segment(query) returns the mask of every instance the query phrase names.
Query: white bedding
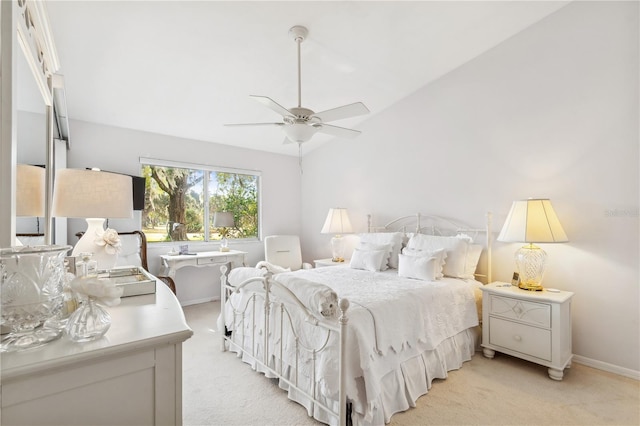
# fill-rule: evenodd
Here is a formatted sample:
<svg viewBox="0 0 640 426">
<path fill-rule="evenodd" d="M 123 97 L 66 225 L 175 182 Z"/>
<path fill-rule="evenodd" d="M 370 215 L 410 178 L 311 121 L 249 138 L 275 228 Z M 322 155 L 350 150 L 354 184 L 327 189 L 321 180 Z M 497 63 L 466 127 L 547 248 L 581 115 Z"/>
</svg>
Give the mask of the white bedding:
<svg viewBox="0 0 640 426">
<path fill-rule="evenodd" d="M 471 280 L 446 278 L 430 282 L 398 277 L 397 270 L 391 269 L 384 272 L 372 272 L 353 269 L 347 265 L 312 269 L 280 274 L 273 277 L 280 283 L 293 286 L 303 284 L 302 279 L 324 284 L 334 290 L 340 298 L 347 298 L 351 304 L 347 314 L 349 319 L 346 369 L 348 373 L 347 396 L 353 403 L 353 408 L 365 422 L 376 423 L 375 412 L 384 412 L 384 417 L 390 416 L 388 407 L 381 407 L 384 401 L 390 401 L 385 389 L 391 377 L 400 386 L 402 381 L 407 386 L 413 379 L 394 378 L 411 362 L 420 357 L 425 358 L 425 354 L 437 354 L 440 346 L 462 338 L 468 330 L 478 325 L 475 294 L 481 283 Z M 330 401 L 336 398 L 338 386 L 337 363 L 337 349 L 332 346 L 328 352 L 323 354 L 316 376 L 319 380 L 319 392 Z M 469 357 L 468 345 L 473 351 L 473 343 L 465 337 L 460 363 Z M 297 367 L 306 375 L 311 375 L 306 362 Z M 290 365 L 293 355 L 284 355 L 285 361 Z M 227 315 L 227 327 L 232 328 L 233 320 Z M 460 367 L 453 362 L 445 371 L 445 378 L 447 369 Z M 326 421 L 323 416 L 314 414 L 319 420 Z M 428 387 L 431 381 L 425 379 Z M 291 336 L 283 336 L 286 341 Z M 319 334 L 317 340 L 324 338 Z"/>
</svg>

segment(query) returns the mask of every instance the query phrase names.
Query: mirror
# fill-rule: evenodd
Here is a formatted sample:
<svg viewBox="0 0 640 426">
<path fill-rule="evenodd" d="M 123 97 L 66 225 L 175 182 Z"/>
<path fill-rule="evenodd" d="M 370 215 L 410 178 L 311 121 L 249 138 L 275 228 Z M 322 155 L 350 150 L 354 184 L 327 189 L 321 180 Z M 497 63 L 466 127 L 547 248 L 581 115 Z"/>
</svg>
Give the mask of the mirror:
<svg viewBox="0 0 640 426">
<path fill-rule="evenodd" d="M 18 49 L 17 56 L 17 163 L 22 164 L 46 166 L 46 110 L 44 100 L 37 86 L 32 73 L 28 65 L 22 49 Z M 16 234 L 45 234 L 44 211 L 40 217 L 20 216 L 16 217 Z M 16 175 L 16 187 L 20 187 L 19 175 Z"/>
<path fill-rule="evenodd" d="M 66 217 L 55 220 L 50 217 L 50 201 L 52 197 L 53 179 L 56 168 L 66 168 L 66 158 L 67 142 L 54 139 L 67 137 L 68 128 L 66 122 L 62 125 L 53 116 L 53 103 L 57 106 L 60 114 L 66 116 L 66 103 L 64 97 L 62 76 L 54 74 L 59 68 L 44 2 L 28 2 L 21 0 L 11 3 L 17 10 L 15 15 L 17 32 L 13 42 L 16 75 L 13 81 L 15 85 L 16 101 L 13 106 L 16 118 L 14 123 L 16 136 L 15 155 L 17 164 L 43 165 L 46 170 L 45 201 L 44 217 L 15 217 L 15 234 L 44 234 L 43 242 L 49 244 L 67 244 Z M 16 174 L 16 164 L 12 164 L 12 172 Z M 57 128 L 56 124 L 63 127 L 64 131 Z"/>
</svg>

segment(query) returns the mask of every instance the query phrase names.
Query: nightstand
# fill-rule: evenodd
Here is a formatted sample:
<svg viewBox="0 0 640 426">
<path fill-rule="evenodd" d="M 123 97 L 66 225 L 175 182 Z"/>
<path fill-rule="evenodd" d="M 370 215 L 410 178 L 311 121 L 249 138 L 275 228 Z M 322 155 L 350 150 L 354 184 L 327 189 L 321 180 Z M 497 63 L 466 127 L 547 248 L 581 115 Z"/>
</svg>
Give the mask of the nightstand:
<svg viewBox="0 0 640 426">
<path fill-rule="evenodd" d="M 548 290 L 538 291 L 526 291 L 507 283 L 495 282 L 482 287 L 483 295 L 482 306 L 483 310 L 482 339 L 483 355 L 492 359 L 497 351 L 549 367 L 548 372 L 550 379 L 562 380 L 565 368 L 569 367 L 572 359 L 571 314 L 571 300 L 574 293 L 565 291 L 552 292 Z"/>
<path fill-rule="evenodd" d="M 334 266 L 347 265 L 349 265 L 350 260 L 346 258 L 344 262 L 333 262 L 331 258 L 327 258 L 325 259 L 314 260 L 315 268 Z"/>
</svg>

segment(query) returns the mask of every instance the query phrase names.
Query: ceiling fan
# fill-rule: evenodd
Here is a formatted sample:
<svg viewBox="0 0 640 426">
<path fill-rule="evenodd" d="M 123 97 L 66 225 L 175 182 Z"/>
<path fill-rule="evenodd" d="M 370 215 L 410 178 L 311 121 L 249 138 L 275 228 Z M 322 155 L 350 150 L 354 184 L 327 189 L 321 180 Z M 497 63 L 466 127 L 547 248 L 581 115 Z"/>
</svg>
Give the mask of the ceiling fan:
<svg viewBox="0 0 640 426">
<path fill-rule="evenodd" d="M 301 97 L 301 71 L 300 46 L 308 34 L 307 28 L 302 26 L 294 26 L 289 30 L 289 34 L 297 44 L 298 72 L 298 106 L 287 109 L 268 97 L 255 95 L 249 96 L 282 116 L 282 122 L 226 124 L 226 126 L 277 126 L 282 128 L 286 135 L 284 143 L 296 143 L 301 144 L 310 140 L 317 131 L 339 137 L 353 138 L 360 134 L 360 131 L 328 124 L 327 122 L 348 118 L 369 113 L 368 109 L 362 102 L 358 102 L 334 108 L 317 113 L 312 110 L 302 106 Z"/>
</svg>

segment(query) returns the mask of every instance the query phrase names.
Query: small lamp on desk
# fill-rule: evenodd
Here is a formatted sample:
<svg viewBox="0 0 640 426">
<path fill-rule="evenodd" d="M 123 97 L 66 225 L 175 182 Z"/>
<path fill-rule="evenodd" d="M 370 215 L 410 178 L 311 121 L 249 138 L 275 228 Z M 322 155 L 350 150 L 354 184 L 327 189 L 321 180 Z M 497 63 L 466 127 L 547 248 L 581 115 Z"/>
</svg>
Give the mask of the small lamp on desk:
<svg viewBox="0 0 640 426">
<path fill-rule="evenodd" d="M 214 212 L 213 226 L 217 228 L 222 228 L 220 233 L 222 237 L 220 248 L 220 252 L 227 252 L 230 250 L 228 246 L 228 228 L 236 226 L 233 215 L 231 212 Z"/>
<path fill-rule="evenodd" d="M 335 234 L 331 240 L 332 252 L 332 262 L 344 262 L 345 243 L 342 234 L 352 232 L 352 227 L 347 212 L 347 208 L 330 208 L 321 233 L 326 233 Z"/>
<path fill-rule="evenodd" d="M 513 202 L 512 206 L 497 240 L 505 242 L 524 242 L 529 244 L 520 248 L 515 254 L 515 258 L 519 271 L 520 282 L 519 287 L 527 290 L 538 291 L 543 289 L 541 284 L 546 264 L 547 255 L 545 251 L 532 243 L 550 243 L 567 242 L 568 239 L 558 219 L 549 199 L 528 199 Z"/>
</svg>

